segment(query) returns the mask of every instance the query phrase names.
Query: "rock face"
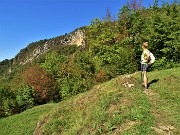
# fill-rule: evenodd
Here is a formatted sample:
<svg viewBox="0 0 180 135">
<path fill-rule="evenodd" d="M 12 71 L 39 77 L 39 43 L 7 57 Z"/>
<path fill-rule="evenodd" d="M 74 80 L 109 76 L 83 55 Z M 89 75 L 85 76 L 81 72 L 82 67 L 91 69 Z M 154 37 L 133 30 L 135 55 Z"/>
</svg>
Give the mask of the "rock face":
<svg viewBox="0 0 180 135">
<path fill-rule="evenodd" d="M 81 29 L 78 29 L 70 33 L 63 36 L 62 36 L 48 40 L 46 42 L 43 46 L 39 46 L 33 50 L 33 52 L 22 62 L 19 63 L 23 65 L 30 62 L 37 58 L 39 56 L 46 52 L 55 46 L 64 45 L 70 45 L 85 46 L 85 31 Z"/>
<path fill-rule="evenodd" d="M 65 38 L 60 42 L 64 45 L 66 44 L 73 45 L 77 45 L 78 46 L 85 45 L 85 32 L 82 30 L 77 30 L 73 32 L 65 36 Z"/>
<path fill-rule="evenodd" d="M 51 47 L 48 43 L 47 41 L 42 47 L 40 46 L 39 46 L 35 49 L 34 50 L 30 56 L 27 57 L 29 58 L 27 58 L 22 62 L 19 63 L 23 65 L 32 61 L 36 58 L 50 49 Z"/>
</svg>

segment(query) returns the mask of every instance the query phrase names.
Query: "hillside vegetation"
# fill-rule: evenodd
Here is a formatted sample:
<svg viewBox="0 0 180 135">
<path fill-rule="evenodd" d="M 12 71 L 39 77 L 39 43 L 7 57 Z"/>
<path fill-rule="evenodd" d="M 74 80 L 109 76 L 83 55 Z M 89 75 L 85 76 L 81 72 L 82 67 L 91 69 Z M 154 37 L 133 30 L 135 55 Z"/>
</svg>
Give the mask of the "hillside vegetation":
<svg viewBox="0 0 180 135">
<path fill-rule="evenodd" d="M 151 72 L 149 74 L 150 87 L 146 92 L 141 88 L 140 81 L 140 72 L 126 75 L 121 75 L 104 83 L 95 86 L 87 92 L 78 95 L 58 103 L 51 103 L 33 108 L 16 115 L 11 116 L 6 118 L 0 119 L 0 131 L 1 135 L 25 135 L 23 134 L 35 135 L 44 134 L 48 135 L 52 134 L 57 135 L 61 134 L 66 135 L 86 135 L 109 134 L 116 135 L 123 134 L 121 135 L 132 134 L 144 134 L 149 135 L 160 134 L 167 135 L 169 134 L 180 135 L 180 114 L 179 110 L 180 106 L 180 68 L 175 68 L 171 69 Z"/>
<path fill-rule="evenodd" d="M 180 5 L 176 3 L 168 3 L 164 2 L 160 7 L 157 0 L 148 8 L 137 6 L 134 0 L 133 0 L 131 4 L 125 5 L 120 9 L 116 20 L 112 17 L 111 12 L 107 9 L 106 16 L 102 19 L 96 18 L 92 20 L 89 26 L 82 27 L 69 34 L 67 34 L 50 39 L 46 39 L 31 43 L 25 48 L 20 51 L 14 59 L 1 61 L 0 63 L 0 117 L 2 118 L 22 112 L 32 107 L 48 103 L 63 101 L 71 98 L 80 93 L 86 92 L 99 84 L 115 78 L 120 75 L 133 73 L 139 71 L 140 63 L 140 58 L 142 51 L 141 44 L 146 41 L 149 42 L 149 50 L 156 56 L 156 61 L 152 68 L 154 71 L 173 68 L 180 66 L 180 20 Z M 77 37 L 80 40 L 76 40 Z"/>
</svg>

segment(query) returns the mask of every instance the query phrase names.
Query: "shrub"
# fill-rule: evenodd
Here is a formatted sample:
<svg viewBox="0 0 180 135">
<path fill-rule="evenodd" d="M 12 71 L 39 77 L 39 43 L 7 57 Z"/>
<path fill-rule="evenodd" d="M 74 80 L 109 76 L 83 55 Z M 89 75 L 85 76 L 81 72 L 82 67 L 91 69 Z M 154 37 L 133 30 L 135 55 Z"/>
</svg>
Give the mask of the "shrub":
<svg viewBox="0 0 180 135">
<path fill-rule="evenodd" d="M 16 113 L 17 106 L 15 98 L 13 91 L 12 93 L 9 87 L 2 87 L 4 88 L 0 88 L 0 117 L 8 116 L 13 114 Z"/>
<path fill-rule="evenodd" d="M 27 109 L 32 108 L 35 104 L 34 94 L 34 90 L 33 88 L 28 86 L 29 85 L 23 84 L 25 85 L 22 85 L 20 89 L 18 91 L 16 96 L 16 100 L 20 109 L 20 111 L 23 111 Z"/>
<path fill-rule="evenodd" d="M 152 66 L 152 70 L 153 69 L 159 70 L 166 69 L 170 68 L 175 67 L 175 63 L 172 63 L 174 62 L 169 60 L 165 57 L 161 57 L 163 58 L 156 60 L 155 64 Z"/>
<path fill-rule="evenodd" d="M 51 75 L 49 74 L 43 69 L 38 66 L 32 66 L 27 69 L 22 73 L 22 77 L 25 81 L 26 84 L 28 84 L 28 86 L 33 87 L 35 92 L 35 98 L 37 103 L 40 104 L 47 103 L 49 101 L 56 100 L 58 97 L 57 91 L 55 86 L 55 82 Z"/>
<path fill-rule="evenodd" d="M 104 70 L 100 70 L 99 72 L 95 74 L 95 81 L 98 82 L 103 82 L 109 79 L 108 78 L 108 77 Z"/>
</svg>

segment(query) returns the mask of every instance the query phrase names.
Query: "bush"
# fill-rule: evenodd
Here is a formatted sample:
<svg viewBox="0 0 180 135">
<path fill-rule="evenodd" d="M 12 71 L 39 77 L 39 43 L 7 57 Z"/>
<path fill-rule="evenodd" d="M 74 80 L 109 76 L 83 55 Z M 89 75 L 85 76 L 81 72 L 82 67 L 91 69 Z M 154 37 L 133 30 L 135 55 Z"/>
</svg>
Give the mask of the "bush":
<svg viewBox="0 0 180 135">
<path fill-rule="evenodd" d="M 16 100 L 12 98 L 6 98 L 5 100 L 4 98 L 2 105 L 2 109 L 4 112 L 3 116 L 4 115 L 5 116 L 9 116 L 16 113 L 17 103 L 16 105 Z"/>
<path fill-rule="evenodd" d="M 27 109 L 32 108 L 35 104 L 34 94 L 34 90 L 33 88 L 28 86 L 29 85 L 23 84 L 25 85 L 22 85 L 20 89 L 18 91 L 16 96 L 16 100 L 20 109 L 20 111 L 23 111 Z"/>
<path fill-rule="evenodd" d="M 161 59 L 156 60 L 156 61 L 152 67 L 152 69 L 157 70 L 168 69 L 176 66 L 176 64 L 172 61 L 168 60 L 166 57 L 162 57 Z"/>
<path fill-rule="evenodd" d="M 111 78 L 121 74 L 130 73 L 131 73 L 137 70 L 137 64 L 135 58 L 135 54 L 133 48 L 129 49 L 129 47 L 127 43 L 127 47 L 122 44 L 115 44 L 117 45 L 107 46 L 95 46 L 92 48 L 92 52 L 94 52 L 94 63 L 97 75 L 103 69 L 105 72 L 107 76 L 107 78 Z"/>
<path fill-rule="evenodd" d="M 38 66 L 34 66 L 30 67 L 23 72 L 22 77 L 24 80 L 27 85 L 28 83 L 28 86 L 33 87 L 35 92 L 34 96 L 37 104 L 43 104 L 49 102 L 47 101 L 52 101 L 58 99 L 58 91 L 56 89 L 55 81 L 52 76 L 45 71 L 45 70 Z"/>
<path fill-rule="evenodd" d="M 96 82 L 100 82 L 100 83 L 105 81 L 108 80 L 108 77 L 104 70 L 100 70 L 99 72 L 95 74 L 95 80 Z"/>
<path fill-rule="evenodd" d="M 11 91 L 9 87 L 2 87 L 4 88 L 0 88 L 0 117 L 9 116 L 17 112 L 17 106 L 14 93 L 12 92 Z"/>
</svg>

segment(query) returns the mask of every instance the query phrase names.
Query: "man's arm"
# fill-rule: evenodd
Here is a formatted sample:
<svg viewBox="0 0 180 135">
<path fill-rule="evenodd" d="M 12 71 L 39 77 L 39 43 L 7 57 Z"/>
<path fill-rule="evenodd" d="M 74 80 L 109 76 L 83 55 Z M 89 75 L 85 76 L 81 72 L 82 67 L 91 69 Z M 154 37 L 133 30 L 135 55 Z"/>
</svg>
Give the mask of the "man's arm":
<svg viewBox="0 0 180 135">
<path fill-rule="evenodd" d="M 149 52 L 147 52 L 145 53 L 146 57 L 145 61 L 146 59 L 146 62 L 149 62 L 150 58 L 150 56 Z"/>
</svg>

